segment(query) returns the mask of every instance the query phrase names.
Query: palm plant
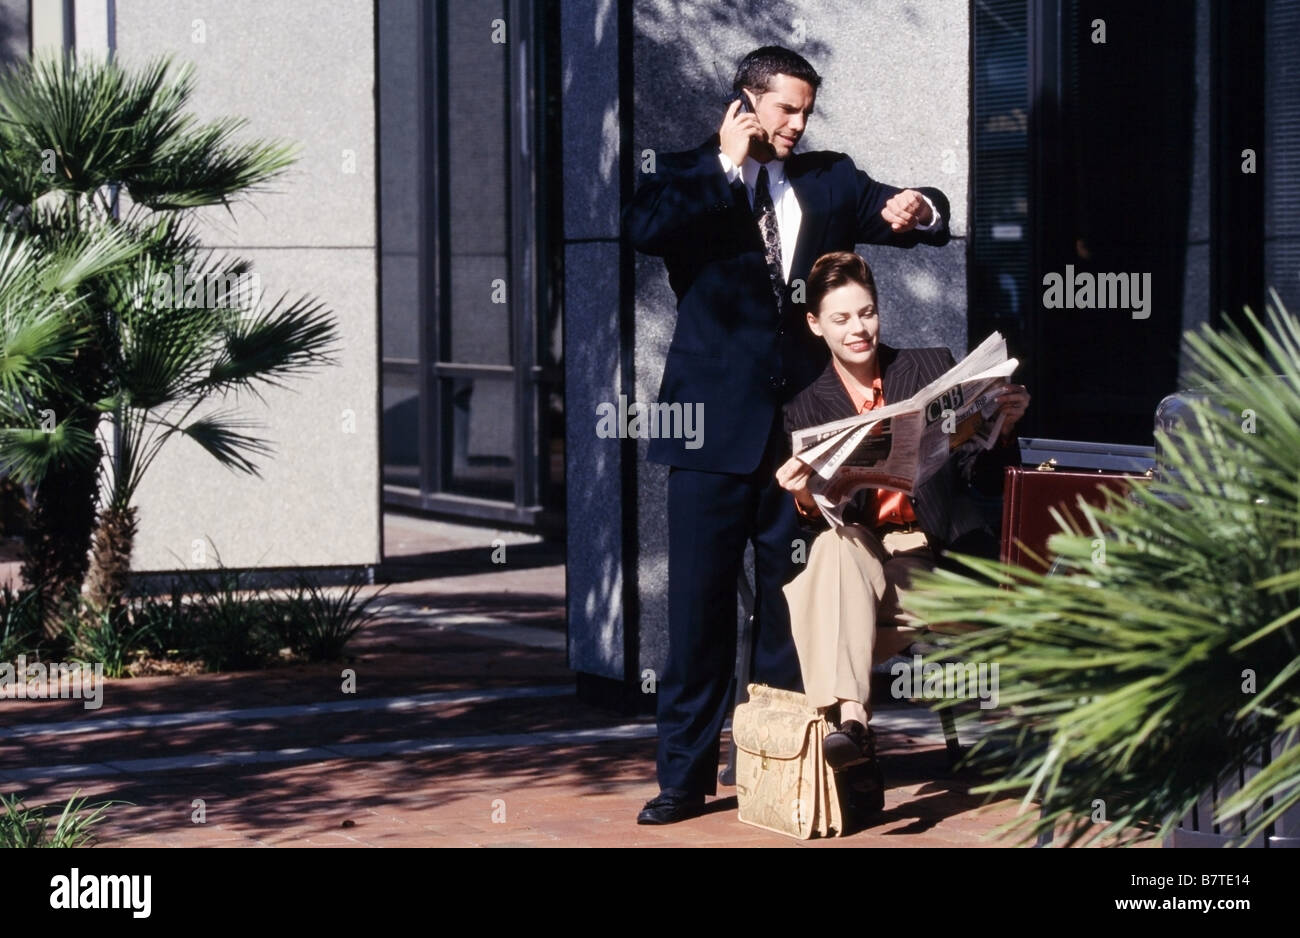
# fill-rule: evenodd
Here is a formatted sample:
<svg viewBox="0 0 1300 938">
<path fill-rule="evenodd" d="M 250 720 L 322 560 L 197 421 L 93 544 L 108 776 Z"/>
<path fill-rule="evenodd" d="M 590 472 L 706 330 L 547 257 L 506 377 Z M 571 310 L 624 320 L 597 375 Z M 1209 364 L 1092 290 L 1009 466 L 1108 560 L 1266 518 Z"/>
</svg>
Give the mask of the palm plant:
<svg viewBox="0 0 1300 938">
<path fill-rule="evenodd" d="M 241 415 L 236 405 L 213 407 L 214 403 L 245 389 L 256 393 L 260 386 L 283 386 L 286 377 L 328 361 L 328 349 L 336 337 L 332 319 L 320 302 L 307 298 L 290 301 L 282 297 L 270 306 L 225 305 L 257 301 L 238 292 L 249 265 L 202 254 L 190 235 L 179 235 L 169 228 L 147 238 L 145 256 L 103 278 L 103 302 L 117 330 L 108 368 L 113 375 L 110 395 L 99 403 L 111 416 L 112 440 L 101 430 L 102 442 L 111 459 L 87 581 L 88 596 L 97 606 L 114 605 L 125 591 L 135 527 L 134 495 L 166 441 L 178 435 L 188 438 L 230 469 L 257 474 L 256 456 L 270 455 L 270 445 L 253 434 L 259 424 Z M 167 290 L 159 287 L 182 268 L 196 285 L 191 292 L 201 299 L 197 305 L 167 305 Z M 184 302 L 173 294 L 170 303 Z"/>
<path fill-rule="evenodd" d="M 269 307 L 229 289 L 249 273 L 248 262 L 203 251 L 193 226 L 195 210 L 245 198 L 281 175 L 294 160 L 291 148 L 281 143 L 237 140 L 246 122 L 234 118 L 201 123 L 185 110 L 193 90 L 192 68 L 175 69 L 166 57 L 133 72 L 113 61 L 82 61 L 70 55 L 21 63 L 0 75 L 0 226 L 35 259 L 68 256 L 91 233 L 112 232 L 130 252 L 86 273 L 76 303 L 65 303 L 60 324 L 42 337 L 52 348 L 40 351 L 48 377 L 38 396 L 18 394 L 30 411 L 37 401 L 56 415 L 59 446 L 0 434 L 0 465 L 18 469 L 39 489 L 23 576 L 60 596 L 83 581 L 93 605 L 116 606 L 125 590 L 135 529 L 134 493 L 165 442 L 178 435 L 188 437 L 229 468 L 256 473 L 254 458 L 270 451 L 251 431 L 255 424 L 221 401 L 242 391 L 281 384 L 286 378 L 327 361 L 336 336 L 333 317 L 313 298 L 281 299 Z M 173 282 L 192 285 L 182 296 L 163 287 Z M 6 413 L 5 428 L 32 430 Z M 15 367 L 4 349 L 0 372 Z M 54 489 L 60 498 L 41 498 L 39 493 Z"/>
<path fill-rule="evenodd" d="M 123 233 L 101 224 L 44 246 L 7 228 L 0 228 L 0 469 L 21 484 L 38 486 L 26 539 L 24 577 L 35 587 L 46 617 L 57 618 L 53 607 L 79 586 L 86 570 L 86 552 L 94 522 L 97 451 L 94 424 L 79 401 L 79 383 L 95 368 L 86 348 L 89 337 L 88 284 L 96 277 L 136 256 L 140 250 Z"/>
<path fill-rule="evenodd" d="M 971 750 L 968 764 L 991 779 L 976 791 L 1019 795 L 1043 803 L 1042 812 L 1025 812 L 999 831 L 1031 837 L 1064 826 L 1068 844 L 1094 835 L 1118 842 L 1168 833 L 1227 768 L 1243 763 L 1259 771 L 1240 792 L 1218 806 L 1217 822 L 1239 822 L 1240 842 L 1249 842 L 1300 800 L 1300 657 L 1296 631 L 1300 600 L 1300 321 L 1285 312 L 1275 294 L 1264 325 L 1247 309 L 1250 330 L 1202 331 L 1186 335 L 1189 357 L 1206 392 L 1179 426 L 1156 435 L 1168 472 L 1097 509 L 1078 504 L 1079 520 L 1057 514 L 1062 531 L 1050 540 L 1060 571 L 1050 577 L 975 558 L 960 558 L 977 576 L 940 571 L 919 580 L 906 605 L 929 623 L 962 621 L 985 626 L 954 640 L 944 657 L 999 666 L 1003 713 L 993 732 Z M 1265 766 L 1258 754 L 1272 745 L 1283 753 Z"/>
</svg>

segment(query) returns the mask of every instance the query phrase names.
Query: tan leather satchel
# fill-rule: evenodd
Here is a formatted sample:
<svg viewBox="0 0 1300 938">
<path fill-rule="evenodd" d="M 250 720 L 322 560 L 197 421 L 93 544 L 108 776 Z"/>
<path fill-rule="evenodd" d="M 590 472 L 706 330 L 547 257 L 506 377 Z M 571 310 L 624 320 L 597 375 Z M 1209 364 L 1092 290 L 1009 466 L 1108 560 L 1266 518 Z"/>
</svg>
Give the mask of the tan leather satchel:
<svg viewBox="0 0 1300 938">
<path fill-rule="evenodd" d="M 751 683 L 748 702 L 735 707 L 731 729 L 736 750 L 736 782 L 740 821 L 800 839 L 842 835 L 847 825 L 835 776 L 823 759 L 823 739 L 834 729 L 802 694 Z"/>
</svg>

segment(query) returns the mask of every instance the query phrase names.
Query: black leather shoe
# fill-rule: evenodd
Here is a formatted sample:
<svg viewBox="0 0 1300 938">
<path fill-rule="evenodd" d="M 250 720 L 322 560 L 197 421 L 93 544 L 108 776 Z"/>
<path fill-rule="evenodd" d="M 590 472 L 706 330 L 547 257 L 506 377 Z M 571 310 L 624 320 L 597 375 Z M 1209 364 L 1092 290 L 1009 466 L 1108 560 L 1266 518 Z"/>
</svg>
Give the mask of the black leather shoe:
<svg viewBox="0 0 1300 938">
<path fill-rule="evenodd" d="M 845 721 L 837 732 L 828 735 L 824 741 L 824 754 L 828 764 L 836 774 L 836 783 L 841 792 L 848 817 L 848 825 L 853 829 L 884 808 L 884 780 L 876 756 L 874 734 L 870 727 L 855 721 Z"/>
<path fill-rule="evenodd" d="M 856 720 L 844 721 L 837 732 L 826 735 L 823 745 L 826 762 L 831 768 L 836 770 L 875 760 L 874 733 Z"/>
<path fill-rule="evenodd" d="M 686 792 L 674 789 L 669 789 L 660 792 L 656 797 L 647 802 L 637 817 L 637 823 L 660 825 L 674 823 L 697 816 L 702 813 L 704 805 L 704 795 L 692 795 Z"/>
</svg>

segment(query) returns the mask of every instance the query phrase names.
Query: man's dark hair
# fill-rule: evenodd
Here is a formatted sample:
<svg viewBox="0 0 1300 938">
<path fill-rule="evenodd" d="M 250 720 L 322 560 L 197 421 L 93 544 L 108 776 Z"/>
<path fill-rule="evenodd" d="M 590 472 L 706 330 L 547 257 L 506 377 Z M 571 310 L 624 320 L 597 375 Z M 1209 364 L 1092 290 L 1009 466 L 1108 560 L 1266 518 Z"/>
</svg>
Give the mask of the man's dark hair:
<svg viewBox="0 0 1300 938">
<path fill-rule="evenodd" d="M 820 257 L 813 266 L 807 281 L 807 310 L 819 316 L 819 307 L 826 294 L 832 290 L 850 283 L 856 283 L 869 291 L 873 299 L 878 301 L 877 289 L 871 269 L 861 257 L 855 253 L 842 251 L 829 253 Z"/>
<path fill-rule="evenodd" d="M 815 90 L 819 88 L 822 79 L 809 62 L 797 53 L 779 46 L 765 46 L 752 51 L 744 57 L 737 70 L 733 84 L 733 92 L 746 88 L 760 94 L 769 90 L 771 81 L 779 73 L 805 81 Z"/>
</svg>

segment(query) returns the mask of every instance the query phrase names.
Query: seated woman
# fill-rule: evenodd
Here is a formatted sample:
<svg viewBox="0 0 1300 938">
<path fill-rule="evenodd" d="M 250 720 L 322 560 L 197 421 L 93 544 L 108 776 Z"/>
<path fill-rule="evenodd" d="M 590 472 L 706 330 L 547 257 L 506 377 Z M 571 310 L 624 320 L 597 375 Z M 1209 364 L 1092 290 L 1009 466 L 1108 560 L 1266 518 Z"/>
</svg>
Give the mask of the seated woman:
<svg viewBox="0 0 1300 938">
<path fill-rule="evenodd" d="M 898 491 L 860 490 L 842 512 L 846 526 L 819 534 L 808 554 L 806 568 L 784 588 L 808 702 L 820 708 L 838 708 L 839 730 L 825 738 L 825 756 L 833 769 L 871 761 L 876 807 L 883 805 L 883 780 L 874 764 L 874 740 L 869 727 L 871 665 L 906 649 L 919 634 L 900 619 L 900 599 L 916 569 L 936 567 L 945 549 L 971 554 L 994 555 L 998 547 L 968 491 L 971 485 L 988 494 L 1000 494 L 1003 466 L 1019 461 L 1012 430 L 1028 406 L 1029 395 L 1023 386 L 1007 385 L 998 401 L 1005 420 L 998 444 L 988 451 L 959 451 L 909 498 Z M 876 286 L 868 266 L 856 253 L 840 252 L 823 255 L 813 267 L 807 283 L 808 327 L 828 344 L 832 359 L 820 377 L 785 406 L 786 432 L 853 416 L 909 397 L 956 364 L 948 348 L 897 349 L 878 343 L 880 327 Z M 807 527 L 827 527 L 808 488 L 811 469 L 794 456 L 777 470 L 778 482 L 793 495 Z"/>
</svg>

